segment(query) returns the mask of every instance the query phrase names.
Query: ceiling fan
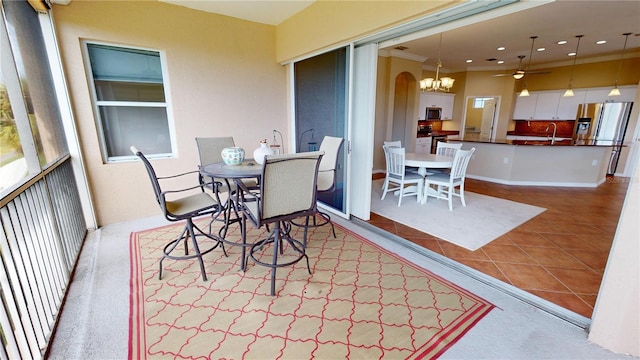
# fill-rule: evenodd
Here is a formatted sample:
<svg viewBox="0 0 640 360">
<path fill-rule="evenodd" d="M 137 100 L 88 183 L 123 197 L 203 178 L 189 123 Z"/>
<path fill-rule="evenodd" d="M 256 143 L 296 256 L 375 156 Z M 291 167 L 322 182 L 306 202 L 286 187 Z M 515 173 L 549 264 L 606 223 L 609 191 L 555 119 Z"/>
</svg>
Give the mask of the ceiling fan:
<svg viewBox="0 0 640 360">
<path fill-rule="evenodd" d="M 513 76 L 517 80 L 521 79 L 527 74 L 549 74 L 549 71 L 528 71 L 531 61 L 535 40 L 538 36 L 531 36 L 532 42 L 529 59 L 526 70 L 521 68 L 522 64 L 522 60 L 527 56 L 523 55 L 519 55 L 518 57 L 520 60 L 516 71 L 510 74 L 496 74 L 492 76 Z"/>
</svg>

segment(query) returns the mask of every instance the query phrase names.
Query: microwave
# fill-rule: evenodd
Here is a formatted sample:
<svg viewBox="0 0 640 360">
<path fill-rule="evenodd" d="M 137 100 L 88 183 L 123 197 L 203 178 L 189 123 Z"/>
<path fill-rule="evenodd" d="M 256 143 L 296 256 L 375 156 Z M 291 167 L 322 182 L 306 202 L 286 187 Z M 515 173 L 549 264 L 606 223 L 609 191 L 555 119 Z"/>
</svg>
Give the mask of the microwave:
<svg viewBox="0 0 640 360">
<path fill-rule="evenodd" d="M 425 120 L 429 121 L 432 120 L 441 120 L 442 110 L 442 108 L 434 107 L 427 107 L 426 110 L 426 115 Z"/>
</svg>

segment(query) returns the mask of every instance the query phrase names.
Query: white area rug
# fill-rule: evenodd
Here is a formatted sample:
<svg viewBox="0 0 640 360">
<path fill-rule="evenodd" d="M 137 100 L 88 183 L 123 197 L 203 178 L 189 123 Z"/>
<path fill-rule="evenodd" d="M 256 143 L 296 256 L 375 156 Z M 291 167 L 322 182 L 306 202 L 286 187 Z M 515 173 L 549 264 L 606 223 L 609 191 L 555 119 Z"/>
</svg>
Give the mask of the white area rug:
<svg viewBox="0 0 640 360">
<path fill-rule="evenodd" d="M 543 212 L 545 208 L 525 204 L 465 191 L 465 198 L 467 206 L 463 207 L 458 197 L 453 198 L 453 211 L 448 211 L 448 204 L 446 200 L 429 197 L 426 204 L 417 204 L 415 196 L 405 197 L 402 201 L 402 205 L 397 207 L 398 197 L 389 192 L 383 201 L 381 200 L 383 180 L 374 180 L 372 187 L 372 193 L 371 212 L 372 212 L 465 248 L 474 251 L 489 243 L 495 239 Z"/>
</svg>

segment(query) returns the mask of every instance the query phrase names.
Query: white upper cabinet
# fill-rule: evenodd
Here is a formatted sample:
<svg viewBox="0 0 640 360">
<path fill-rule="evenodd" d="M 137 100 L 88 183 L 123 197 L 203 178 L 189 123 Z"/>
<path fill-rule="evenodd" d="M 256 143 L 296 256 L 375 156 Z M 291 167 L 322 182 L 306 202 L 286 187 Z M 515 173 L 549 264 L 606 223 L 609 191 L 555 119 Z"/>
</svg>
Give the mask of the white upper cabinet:
<svg viewBox="0 0 640 360">
<path fill-rule="evenodd" d="M 533 120 L 535 111 L 538 94 L 536 93 L 530 93 L 530 96 L 522 97 L 518 96 L 516 99 L 516 103 L 515 105 L 513 119 L 518 120 Z"/>
<path fill-rule="evenodd" d="M 570 97 L 566 97 L 560 96 L 558 103 L 556 115 L 556 119 L 561 120 L 576 120 L 578 105 L 584 103 L 586 91 L 582 90 L 574 90 L 574 96 Z"/>
<path fill-rule="evenodd" d="M 612 88 L 603 88 L 587 89 L 585 98 L 584 103 L 591 103 L 614 102 L 633 102 L 635 98 L 637 90 L 637 86 L 620 86 L 619 88 L 621 95 L 617 96 L 610 96 L 608 95 Z"/>
<path fill-rule="evenodd" d="M 441 96 L 442 120 L 452 120 L 453 118 L 453 111 L 455 95 L 453 94 L 441 94 Z"/>
<path fill-rule="evenodd" d="M 536 107 L 533 119 L 540 120 L 575 120 L 577 115 L 578 105 L 584 102 L 585 94 L 585 90 L 574 90 L 574 96 L 567 97 L 563 97 L 564 91 L 551 91 L 538 93 Z"/>
<path fill-rule="evenodd" d="M 584 103 L 625 102 L 634 101 L 636 94 L 637 86 L 619 87 L 621 96 L 607 96 L 612 88 L 594 88 L 574 90 L 574 96 L 568 97 L 563 96 L 565 90 L 530 92 L 530 96 L 526 97 L 517 97 L 513 116 L 513 120 L 576 120 L 578 105 Z"/>
<path fill-rule="evenodd" d="M 428 106 L 428 102 L 427 93 L 420 93 L 419 103 L 418 116 L 418 120 L 425 120 L 426 116 L 426 109 Z"/>
<path fill-rule="evenodd" d="M 562 97 L 562 93 L 556 91 L 552 92 L 541 92 L 537 94 L 537 99 L 533 119 L 544 120 L 556 120 L 556 116 L 558 104 L 561 97 Z M 577 105 L 576 108 L 577 111 Z M 575 112 L 574 115 L 575 118 Z"/>
<path fill-rule="evenodd" d="M 419 119 L 421 120 L 425 119 L 426 114 L 425 109 L 428 107 L 437 107 L 442 109 L 442 120 L 452 120 L 453 116 L 453 108 L 454 104 L 455 94 L 426 92 L 420 94 L 420 100 Z"/>
</svg>

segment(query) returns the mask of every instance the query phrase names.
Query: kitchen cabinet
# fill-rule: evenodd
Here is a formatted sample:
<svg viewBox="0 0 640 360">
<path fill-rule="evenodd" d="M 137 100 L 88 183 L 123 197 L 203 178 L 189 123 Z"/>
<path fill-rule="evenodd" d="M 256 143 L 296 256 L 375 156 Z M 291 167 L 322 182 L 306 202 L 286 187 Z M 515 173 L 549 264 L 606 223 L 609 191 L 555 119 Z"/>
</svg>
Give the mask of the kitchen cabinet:
<svg viewBox="0 0 640 360">
<path fill-rule="evenodd" d="M 518 120 L 530 120 L 534 119 L 535 109 L 538 95 L 535 93 L 530 93 L 530 96 L 522 97 L 518 96 L 516 99 L 516 102 L 514 110 L 513 119 Z"/>
<path fill-rule="evenodd" d="M 442 120 L 453 120 L 453 109 L 455 97 L 455 94 L 441 93 L 425 92 L 427 93 L 421 93 L 420 98 L 419 120 L 425 119 L 425 109 L 428 107 L 437 107 L 442 109 Z"/>
<path fill-rule="evenodd" d="M 425 93 L 420 93 L 419 103 L 418 116 L 418 120 L 425 120 L 426 118 L 426 109 L 428 106 L 429 100 L 427 96 L 429 94 Z"/>
<path fill-rule="evenodd" d="M 578 105 L 584 103 L 586 91 L 582 90 L 574 90 L 574 97 L 566 97 L 560 96 L 557 109 L 556 115 L 556 119 L 561 120 L 576 120 Z"/>
<path fill-rule="evenodd" d="M 416 139 L 416 152 L 419 153 L 431 153 L 432 137 L 421 137 Z"/>
<path fill-rule="evenodd" d="M 517 120 L 574 120 L 576 117 L 578 105 L 584 102 L 585 94 L 585 90 L 574 90 L 575 97 L 563 97 L 564 91 L 530 92 L 530 96 L 526 97 L 517 97 L 513 118 Z"/>
<path fill-rule="evenodd" d="M 557 107 L 559 100 L 563 95 L 559 92 L 542 92 L 537 94 L 536 104 L 533 117 L 532 119 L 549 120 L 556 120 Z M 575 119 L 575 111 L 573 116 Z"/>
<path fill-rule="evenodd" d="M 619 88 L 621 95 L 617 96 L 608 96 L 609 93 L 613 87 L 603 88 L 597 88 L 587 89 L 584 101 L 584 103 L 591 103 L 614 102 L 634 102 L 637 90 L 637 86 L 620 86 Z"/>
</svg>

